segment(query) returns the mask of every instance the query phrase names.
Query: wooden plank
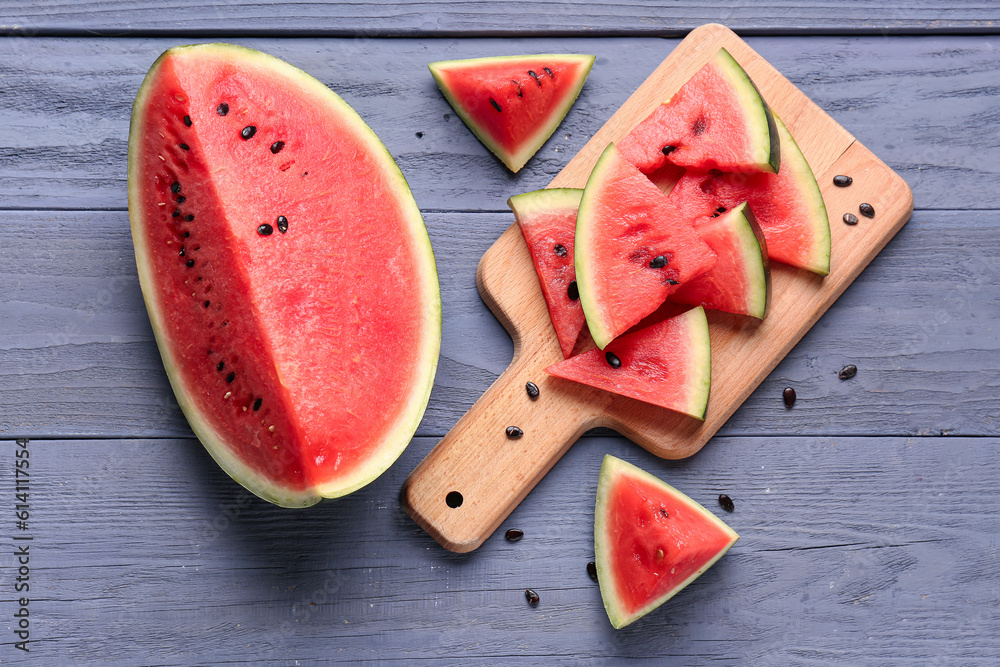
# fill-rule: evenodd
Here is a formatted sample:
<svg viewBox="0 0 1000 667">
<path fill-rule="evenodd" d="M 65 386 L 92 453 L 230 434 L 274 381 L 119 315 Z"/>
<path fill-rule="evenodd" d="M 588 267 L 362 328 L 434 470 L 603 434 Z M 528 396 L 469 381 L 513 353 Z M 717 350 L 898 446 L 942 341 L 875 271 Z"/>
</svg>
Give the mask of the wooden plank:
<svg viewBox="0 0 1000 667">
<path fill-rule="evenodd" d="M 30 536 L 31 655 L 24 656 L 12 646 L 11 617 L 15 610 L 9 577 L 4 579 L 1 661 L 28 664 L 302 664 L 357 661 L 466 663 L 607 664 L 615 660 L 653 664 L 934 664 L 990 665 L 1000 653 L 1000 560 L 995 537 L 1000 531 L 997 438 L 814 438 L 762 436 L 718 439 L 692 459 L 681 462 L 660 461 L 622 438 L 584 437 L 503 525 L 526 532 L 517 544 L 496 535 L 474 555 L 460 556 L 442 550 L 406 517 L 395 498 L 405 473 L 435 444 L 433 439 L 417 439 L 396 465 L 370 486 L 348 497 L 304 510 L 285 510 L 255 499 L 223 474 L 194 440 L 30 441 L 31 517 L 21 536 Z M 593 504 L 600 461 L 606 453 L 625 458 L 676 485 L 729 523 L 742 537 L 723 559 L 664 607 L 621 632 L 612 629 L 584 565 L 593 558 Z M 3 441 L 0 488 L 13 489 L 14 442 Z M 10 541 L 0 556 L 0 570 L 10 574 L 15 566 Z M 715 501 L 720 492 L 735 499 L 735 513 L 723 513 Z M 531 609 L 522 595 L 527 586 L 539 592 L 541 603 Z"/>
<path fill-rule="evenodd" d="M 676 45 L 677 41 L 650 38 L 440 39 L 360 39 L 246 39 L 239 42 L 285 57 L 331 86 L 351 103 L 383 139 L 407 176 L 420 207 L 434 210 L 506 210 L 505 201 L 512 194 L 544 187 Z M 914 190 L 918 209 L 1000 208 L 1000 191 L 981 185 L 1000 179 L 1000 123 L 995 122 L 1000 76 L 996 63 L 1000 37 L 853 38 L 812 36 L 750 39 L 748 43 L 863 143 L 906 179 Z M 166 47 L 196 38 L 180 37 L 168 39 L 0 39 L 0 121 L 6 129 L 0 136 L 0 208 L 124 209 L 127 129 L 131 103 L 145 70 Z M 426 63 L 439 59 L 542 51 L 594 53 L 598 59 L 580 97 L 555 135 L 517 176 L 511 175 L 460 123 L 427 72 Z"/>
<path fill-rule="evenodd" d="M 843 0 L 833 12 L 828 6 L 785 0 L 769 0 L 759 3 L 711 1 L 703 2 L 658 0 L 611 3 L 601 0 L 566 2 L 519 1 L 500 4 L 496 2 L 457 2 L 453 0 L 399 0 L 383 3 L 352 3 L 341 0 L 314 0 L 285 4 L 238 0 L 221 5 L 203 0 L 186 0 L 155 8 L 137 0 L 109 0 L 82 5 L 66 0 L 53 0 L 40 7 L 6 0 L 0 4 L 4 33 L 22 35 L 53 32 L 79 34 L 169 33 L 173 32 L 241 34 L 269 33 L 391 35 L 474 33 L 498 35 L 548 33 L 590 34 L 615 33 L 674 35 L 706 23 L 723 22 L 742 33 L 818 31 L 881 34 L 916 31 L 957 32 L 997 31 L 998 17 L 994 7 L 968 0 L 944 4 L 933 1 L 882 3 L 871 0 Z"/>
<path fill-rule="evenodd" d="M 1000 339 L 990 309 L 1000 298 L 1000 267 L 992 250 L 1000 241 L 995 212 L 919 212 L 720 431 L 728 435 L 774 432 L 789 434 L 996 434 L 1000 419 L 995 398 L 1000 370 Z M 0 250 L 0 382 L 5 394 L 0 406 L 0 436 L 176 437 L 190 434 L 173 398 L 159 360 L 138 287 L 126 214 L 122 212 L 4 212 L 0 218 L 4 242 Z M 434 390 L 419 435 L 443 436 L 509 364 L 513 344 L 476 292 L 475 272 L 478 259 L 513 219 L 510 213 L 447 213 L 426 215 L 439 266 L 444 314 L 442 355 Z M 794 386 L 800 396 L 794 410 L 785 410 L 780 397 L 783 386 Z M 846 363 L 855 363 L 860 371 L 855 379 L 841 383 L 835 374 Z"/>
</svg>

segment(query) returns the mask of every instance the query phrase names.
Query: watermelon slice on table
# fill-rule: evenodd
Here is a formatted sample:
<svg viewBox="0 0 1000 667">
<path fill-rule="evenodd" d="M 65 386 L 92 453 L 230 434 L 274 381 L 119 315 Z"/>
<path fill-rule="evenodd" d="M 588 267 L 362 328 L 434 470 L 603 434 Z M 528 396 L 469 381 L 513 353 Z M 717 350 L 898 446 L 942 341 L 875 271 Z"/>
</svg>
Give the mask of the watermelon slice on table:
<svg viewBox="0 0 1000 667">
<path fill-rule="evenodd" d="M 703 420 L 708 403 L 711 381 L 711 354 L 707 319 L 703 308 L 697 307 L 674 317 L 624 335 L 611 342 L 604 350 L 594 349 L 549 366 L 545 371 L 551 375 L 591 386 L 679 412 Z"/>
<path fill-rule="evenodd" d="M 544 54 L 538 55 L 493 57 L 434 62 L 429 65 L 430 71 L 447 100 L 470 129 L 512 172 L 518 172 L 557 128 L 579 94 L 596 57 L 589 55 Z"/>
<path fill-rule="evenodd" d="M 564 358 L 571 355 L 585 321 L 577 290 L 574 260 L 574 239 L 577 214 L 583 190 L 579 189 L 555 188 L 539 190 L 514 196 L 508 199 L 508 204 L 513 211 L 528 246 L 560 345 Z"/>
<path fill-rule="evenodd" d="M 636 168 L 624 160 L 612 143 L 604 152 L 591 173 L 581 201 L 575 236 L 576 272 L 581 302 L 591 334 L 602 350 L 610 341 L 637 323 L 654 310 L 681 285 L 710 269 L 716 263 L 716 256 L 691 225 L 687 215 L 680 214 L 656 186 Z"/>
<path fill-rule="evenodd" d="M 618 144 L 623 156 L 645 173 L 654 172 L 668 162 L 690 169 L 705 171 L 713 169 L 729 172 L 762 172 L 778 173 L 781 160 L 781 146 L 772 113 L 749 76 L 725 49 L 721 49 L 666 102 L 660 105 Z"/>
<path fill-rule="evenodd" d="M 306 506 L 356 490 L 381 474 L 408 445 L 428 402 L 440 348 L 441 308 L 435 264 L 426 228 L 402 174 L 378 138 L 340 97 L 308 74 L 264 53 L 223 43 L 169 49 L 152 65 L 135 99 L 129 135 L 128 166 L 129 213 L 141 288 L 166 372 L 179 404 L 198 439 L 226 472 L 256 495 L 282 506 Z"/>
<path fill-rule="evenodd" d="M 603 461 L 599 477 L 595 514 L 595 559 L 602 599 L 612 625 L 619 630 L 662 605 L 702 574 L 723 556 L 739 538 L 736 532 L 702 506 L 672 486 L 635 466 L 608 454 Z"/>
<path fill-rule="evenodd" d="M 744 202 L 729 211 L 719 210 L 696 227 L 699 234 L 717 255 L 718 261 L 712 269 L 682 286 L 670 297 L 672 301 L 764 319 L 770 296 L 770 275 L 765 238 L 748 205 Z"/>
</svg>

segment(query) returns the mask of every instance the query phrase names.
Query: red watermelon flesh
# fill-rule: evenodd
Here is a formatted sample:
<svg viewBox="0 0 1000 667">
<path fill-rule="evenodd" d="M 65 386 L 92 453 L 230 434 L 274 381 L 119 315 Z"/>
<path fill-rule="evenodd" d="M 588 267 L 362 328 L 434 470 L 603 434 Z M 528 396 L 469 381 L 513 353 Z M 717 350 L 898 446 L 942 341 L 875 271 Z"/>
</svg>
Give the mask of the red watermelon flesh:
<svg viewBox="0 0 1000 667">
<path fill-rule="evenodd" d="M 618 144 L 623 156 L 645 173 L 654 172 L 668 162 L 687 168 L 703 171 L 714 169 L 730 172 L 779 172 L 780 144 L 772 113 L 748 75 L 724 48 L 720 50 L 666 102 L 658 107 Z"/>
<path fill-rule="evenodd" d="M 429 65 L 432 74 L 448 101 L 470 129 L 515 174 L 544 143 L 560 123 L 579 94 L 593 64 L 594 55 L 540 55 L 496 57 L 435 62 Z"/>
<path fill-rule="evenodd" d="M 582 193 L 581 189 L 555 188 L 539 190 L 511 197 L 508 201 L 527 243 L 559 342 L 564 357 L 570 357 L 585 322 L 585 318 L 577 290 L 574 260 L 574 241 L 577 213 Z"/>
<path fill-rule="evenodd" d="M 613 339 L 637 323 L 654 310 L 681 285 L 710 269 L 716 262 L 716 256 L 692 226 L 687 215 L 679 213 L 657 187 L 637 169 L 623 159 L 612 143 L 602 155 L 588 180 L 578 213 L 575 243 L 577 280 L 582 304 L 593 340 L 603 349 Z"/>
<path fill-rule="evenodd" d="M 711 356 L 708 325 L 704 309 L 699 307 L 672 318 L 626 334 L 611 342 L 604 350 L 594 349 L 549 366 L 546 370 L 550 375 L 577 382 L 703 419 L 708 401 L 711 379 Z"/>
<path fill-rule="evenodd" d="M 622 628 L 660 606 L 712 566 L 740 538 L 733 530 L 698 503 L 665 482 L 629 463 L 607 454 L 601 467 L 595 513 L 595 558 L 602 597 L 610 620 L 615 628 Z"/>
</svg>

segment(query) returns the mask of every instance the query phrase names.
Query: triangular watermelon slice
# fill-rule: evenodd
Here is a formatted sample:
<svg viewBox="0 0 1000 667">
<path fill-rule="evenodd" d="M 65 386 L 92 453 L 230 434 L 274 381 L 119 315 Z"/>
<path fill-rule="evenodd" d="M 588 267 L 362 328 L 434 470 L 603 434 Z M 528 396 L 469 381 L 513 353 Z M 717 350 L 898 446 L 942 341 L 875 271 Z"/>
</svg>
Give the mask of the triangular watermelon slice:
<svg viewBox="0 0 1000 667">
<path fill-rule="evenodd" d="M 577 290 L 574 260 L 574 239 L 577 214 L 583 189 L 554 188 L 539 190 L 514 196 L 508 199 L 508 204 L 513 211 L 528 246 L 560 345 L 564 357 L 570 357 L 585 321 Z"/>
<path fill-rule="evenodd" d="M 610 341 L 633 326 L 654 310 L 681 285 L 710 269 L 716 263 L 716 256 L 690 224 L 689 215 L 680 213 L 648 178 L 624 159 L 612 143 L 604 152 L 592 171 L 582 198 L 576 226 L 576 272 L 581 301 L 592 336 L 602 350 Z"/>
<path fill-rule="evenodd" d="M 604 350 L 594 349 L 549 366 L 545 371 L 551 375 L 581 383 L 689 415 L 698 419 L 704 419 L 711 383 L 711 355 L 708 325 L 704 309 L 699 306 L 677 316 L 624 335 L 610 343 Z"/>
<path fill-rule="evenodd" d="M 623 460 L 606 455 L 600 472 L 595 513 L 595 559 L 602 598 L 611 623 L 616 628 L 622 628 L 660 606 L 706 571 L 739 539 L 738 534 L 702 506 L 667 483 Z"/>
<path fill-rule="evenodd" d="M 428 66 L 445 97 L 469 128 L 515 174 L 544 143 L 560 123 L 579 94 L 596 57 L 589 55 L 544 54 L 538 55 L 494 57 L 434 62 Z"/>
<path fill-rule="evenodd" d="M 647 174 L 655 171 L 668 161 L 676 165 L 701 171 L 716 169 L 728 172 L 778 172 L 781 159 L 781 146 L 772 113 L 748 75 L 725 49 L 721 49 L 667 101 L 656 109 L 618 144 L 623 156 Z"/>
</svg>

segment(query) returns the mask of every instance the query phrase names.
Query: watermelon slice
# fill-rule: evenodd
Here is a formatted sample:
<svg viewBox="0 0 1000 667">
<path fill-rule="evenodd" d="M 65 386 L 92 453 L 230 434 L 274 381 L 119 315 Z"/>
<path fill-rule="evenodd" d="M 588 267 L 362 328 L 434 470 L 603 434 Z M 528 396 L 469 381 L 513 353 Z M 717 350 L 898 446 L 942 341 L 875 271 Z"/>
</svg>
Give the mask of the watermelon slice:
<svg viewBox="0 0 1000 667">
<path fill-rule="evenodd" d="M 666 102 L 658 107 L 618 144 L 623 156 L 647 174 L 655 171 L 668 161 L 682 167 L 704 171 L 717 169 L 728 172 L 778 172 L 781 159 L 781 146 L 772 113 L 748 75 L 725 49 L 721 49 Z"/>
<path fill-rule="evenodd" d="M 519 171 L 556 129 L 578 96 L 594 62 L 594 55 L 539 55 L 494 57 L 434 62 L 429 68 L 444 96 L 473 133 L 513 172 Z"/>
<path fill-rule="evenodd" d="M 546 370 L 550 375 L 577 382 L 673 410 L 703 420 L 708 402 L 711 380 L 711 355 L 708 325 L 704 309 L 697 307 L 674 317 L 624 335 L 609 344 L 604 350 L 594 349 L 549 366 Z"/>
<path fill-rule="evenodd" d="M 682 286 L 669 298 L 674 301 L 763 319 L 766 313 L 770 292 L 770 275 L 766 243 L 763 234 L 746 202 L 729 211 L 718 210 L 696 228 L 702 237 L 717 255 L 718 261 L 712 269 Z"/>
<path fill-rule="evenodd" d="M 633 465 L 607 454 L 603 460 L 598 485 L 595 515 L 595 558 L 602 599 L 612 625 L 619 630 L 660 606 L 706 571 L 739 539 L 738 534 L 698 503 L 668 484 Z"/>
<path fill-rule="evenodd" d="M 577 290 L 574 260 L 574 239 L 577 214 L 582 193 L 581 189 L 555 188 L 539 190 L 511 197 L 508 201 L 527 243 L 541 286 L 563 355 L 566 359 L 571 355 L 585 321 Z"/>
<path fill-rule="evenodd" d="M 636 168 L 624 160 L 615 146 L 611 143 L 598 161 L 588 181 L 581 201 L 576 230 L 576 271 L 581 301 L 593 339 L 602 350 L 614 338 L 627 330 L 653 311 L 682 284 L 705 272 L 715 264 L 716 256 L 688 221 L 688 216 L 678 213 L 658 188 Z"/>
<path fill-rule="evenodd" d="M 233 45 L 207 44 L 169 49 L 152 65 L 135 99 L 130 129 L 128 159 L 129 208 L 139 279 L 163 362 L 179 404 L 196 435 L 224 470 L 256 495 L 282 506 L 306 506 L 356 490 L 382 473 L 408 445 L 427 403 L 438 358 L 441 324 L 440 296 L 431 245 L 419 211 L 400 171 L 378 138 L 340 97 L 305 73 L 271 56 Z"/>
<path fill-rule="evenodd" d="M 831 240 L 828 215 L 822 195 L 811 168 L 784 124 L 775 116 L 782 147 L 782 168 L 780 174 L 730 174 L 711 172 L 706 174 L 689 172 L 677 182 L 671 194 L 671 203 L 680 210 L 703 216 L 719 207 L 732 208 L 744 201 L 748 202 L 765 236 L 769 259 L 824 275 L 830 272 Z"/>
</svg>

